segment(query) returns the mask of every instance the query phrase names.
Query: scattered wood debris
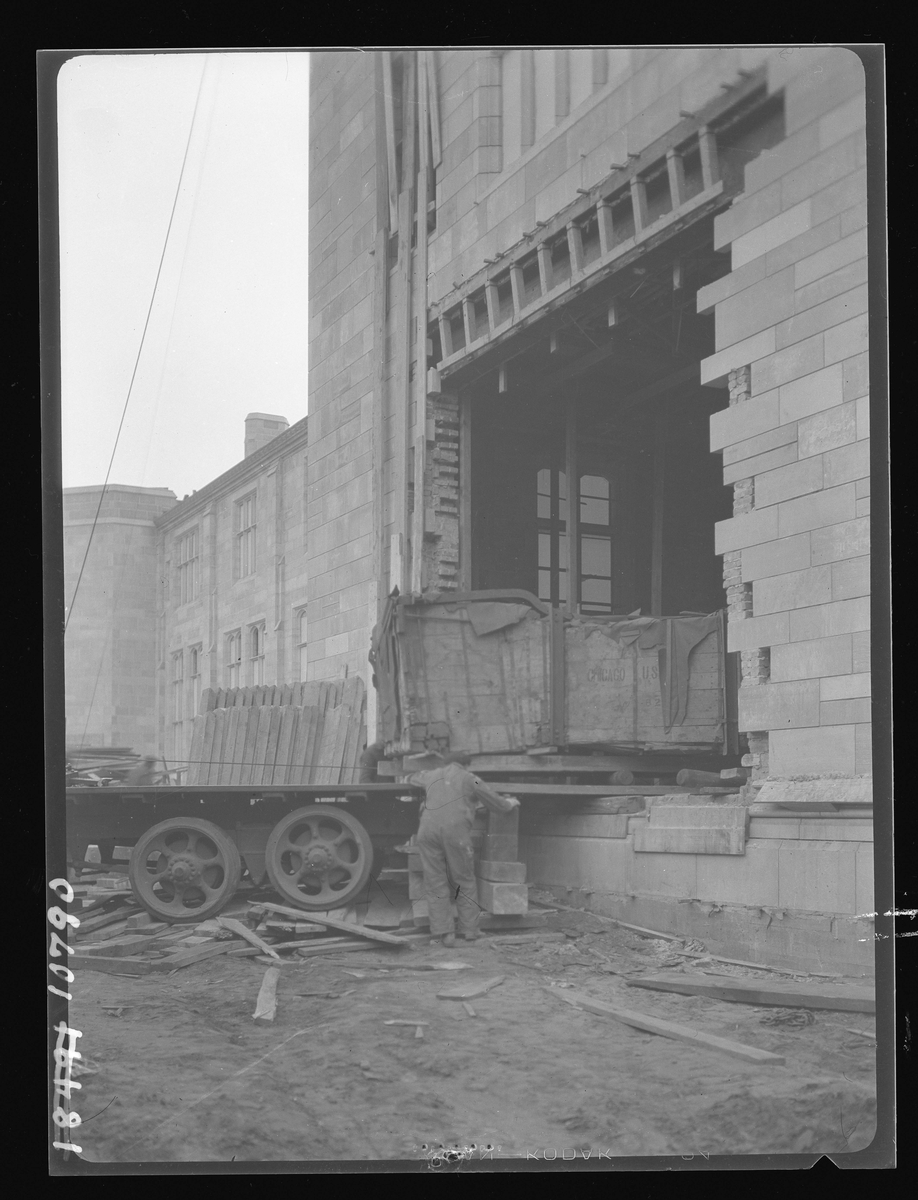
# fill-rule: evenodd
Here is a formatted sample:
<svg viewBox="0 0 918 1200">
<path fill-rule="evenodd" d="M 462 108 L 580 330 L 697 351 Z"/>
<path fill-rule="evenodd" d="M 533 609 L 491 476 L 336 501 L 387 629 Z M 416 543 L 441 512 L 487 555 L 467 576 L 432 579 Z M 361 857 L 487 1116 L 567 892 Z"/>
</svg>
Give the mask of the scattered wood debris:
<svg viewBox="0 0 918 1200">
<path fill-rule="evenodd" d="M 875 1013 L 875 996 L 872 988 L 860 986 L 825 983 L 800 983 L 730 977 L 716 977 L 673 973 L 629 979 L 626 986 L 704 996 L 729 1001 L 764 1006 L 770 1005 L 788 1008 L 808 1008 L 870 1013 Z"/>
<path fill-rule="evenodd" d="M 544 988 L 547 992 L 576 1007 L 613 1018 L 627 1025 L 702 1048 L 717 1049 L 735 1057 L 762 1064 L 785 1065 L 785 1057 L 776 1054 L 660 1019 L 617 1007 L 576 992 L 563 994 L 554 988 Z"/>
<path fill-rule="evenodd" d="M 252 944 L 270 957 L 276 959 L 280 957 L 274 949 L 249 929 L 241 922 L 232 918 L 218 917 L 217 920 L 222 927 L 231 931 Z"/>
<path fill-rule="evenodd" d="M 470 1000 L 485 994 L 504 981 L 505 976 L 501 975 L 478 983 L 469 983 L 436 993 L 439 999 L 463 1001 Z"/>
<path fill-rule="evenodd" d="M 280 974 L 279 968 L 271 967 L 265 973 L 258 995 L 253 1020 L 259 1023 L 269 1023 L 275 1019 L 277 1003 L 276 994 L 277 985 Z"/>
</svg>

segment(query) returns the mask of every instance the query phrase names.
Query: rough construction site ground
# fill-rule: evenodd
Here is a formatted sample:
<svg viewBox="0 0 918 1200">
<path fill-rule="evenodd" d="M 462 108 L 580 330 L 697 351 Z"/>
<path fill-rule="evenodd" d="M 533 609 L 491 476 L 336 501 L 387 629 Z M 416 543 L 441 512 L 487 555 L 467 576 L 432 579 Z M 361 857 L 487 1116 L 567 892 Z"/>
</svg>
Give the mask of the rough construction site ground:
<svg viewBox="0 0 918 1200">
<path fill-rule="evenodd" d="M 867 1012 L 784 1009 L 636 988 L 627 982 L 665 970 L 773 982 L 796 977 L 735 966 L 704 955 L 703 946 L 641 935 L 584 912 L 546 910 L 545 926 L 445 948 L 418 939 L 410 950 L 380 946 L 342 956 L 331 946 L 325 957 L 290 957 L 279 967 L 274 1018 L 262 1024 L 252 1019 L 267 965 L 253 957 L 218 956 L 175 971 L 130 977 L 83 969 L 77 972 L 70 1021 L 81 1033 L 78 1102 L 83 1158 L 95 1162 L 435 1160 L 441 1147 L 507 1155 L 703 1155 L 854 1151 L 868 1146 L 875 1134 L 875 1018 Z M 561 1000 L 576 993 L 784 1056 L 784 1065 L 743 1061 L 717 1049 L 656 1036 Z M 445 988 L 504 978 L 470 1003 L 437 998 Z M 795 978 L 815 987 L 828 981 L 800 975 Z M 430 969 L 461 961 L 463 969 Z"/>
</svg>

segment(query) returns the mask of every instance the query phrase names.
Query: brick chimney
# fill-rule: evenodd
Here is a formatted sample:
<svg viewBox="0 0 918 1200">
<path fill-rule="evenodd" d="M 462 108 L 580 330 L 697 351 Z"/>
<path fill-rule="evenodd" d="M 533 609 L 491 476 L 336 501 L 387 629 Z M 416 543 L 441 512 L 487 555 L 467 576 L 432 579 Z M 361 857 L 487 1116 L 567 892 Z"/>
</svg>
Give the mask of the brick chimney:
<svg viewBox="0 0 918 1200">
<path fill-rule="evenodd" d="M 249 413 L 245 419 L 245 442 L 244 457 L 248 457 L 259 450 L 281 433 L 290 427 L 286 418 L 282 416 L 262 413 Z"/>
</svg>

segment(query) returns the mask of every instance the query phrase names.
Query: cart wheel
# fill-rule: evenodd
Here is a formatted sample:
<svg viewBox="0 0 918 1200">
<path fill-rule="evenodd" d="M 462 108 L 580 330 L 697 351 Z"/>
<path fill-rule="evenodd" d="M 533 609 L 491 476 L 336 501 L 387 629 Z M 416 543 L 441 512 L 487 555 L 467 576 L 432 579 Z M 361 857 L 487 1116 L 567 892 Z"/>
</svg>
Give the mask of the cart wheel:
<svg viewBox="0 0 918 1200">
<path fill-rule="evenodd" d="M 172 921 L 198 921 L 217 914 L 233 895 L 241 877 L 241 861 L 235 842 L 222 830 L 211 822 L 194 818 L 174 818 L 156 825 L 142 835 L 132 851 L 129 866 L 129 877 L 135 899 L 152 915 Z"/>
<path fill-rule="evenodd" d="M 330 805 L 323 805 L 298 810 L 288 815 L 273 829 L 268 839 L 265 855 L 267 874 L 272 884 L 285 900 L 302 909 L 318 911 L 344 905 L 360 893 L 367 883 L 373 863 L 373 847 L 368 833 L 353 816 Z"/>
</svg>

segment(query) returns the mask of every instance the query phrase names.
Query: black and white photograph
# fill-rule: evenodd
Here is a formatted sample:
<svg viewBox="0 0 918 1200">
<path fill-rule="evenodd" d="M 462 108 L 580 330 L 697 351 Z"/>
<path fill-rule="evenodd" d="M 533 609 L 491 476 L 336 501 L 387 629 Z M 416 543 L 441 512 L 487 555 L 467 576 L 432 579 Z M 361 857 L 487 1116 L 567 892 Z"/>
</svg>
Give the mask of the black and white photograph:
<svg viewBox="0 0 918 1200">
<path fill-rule="evenodd" d="M 814 43 L 39 51 L 45 428 L 47 901 L 50 1174 L 753 1170 L 833 1165 L 894 1169 L 894 933 L 915 923 L 892 899 L 884 46 Z"/>
</svg>

